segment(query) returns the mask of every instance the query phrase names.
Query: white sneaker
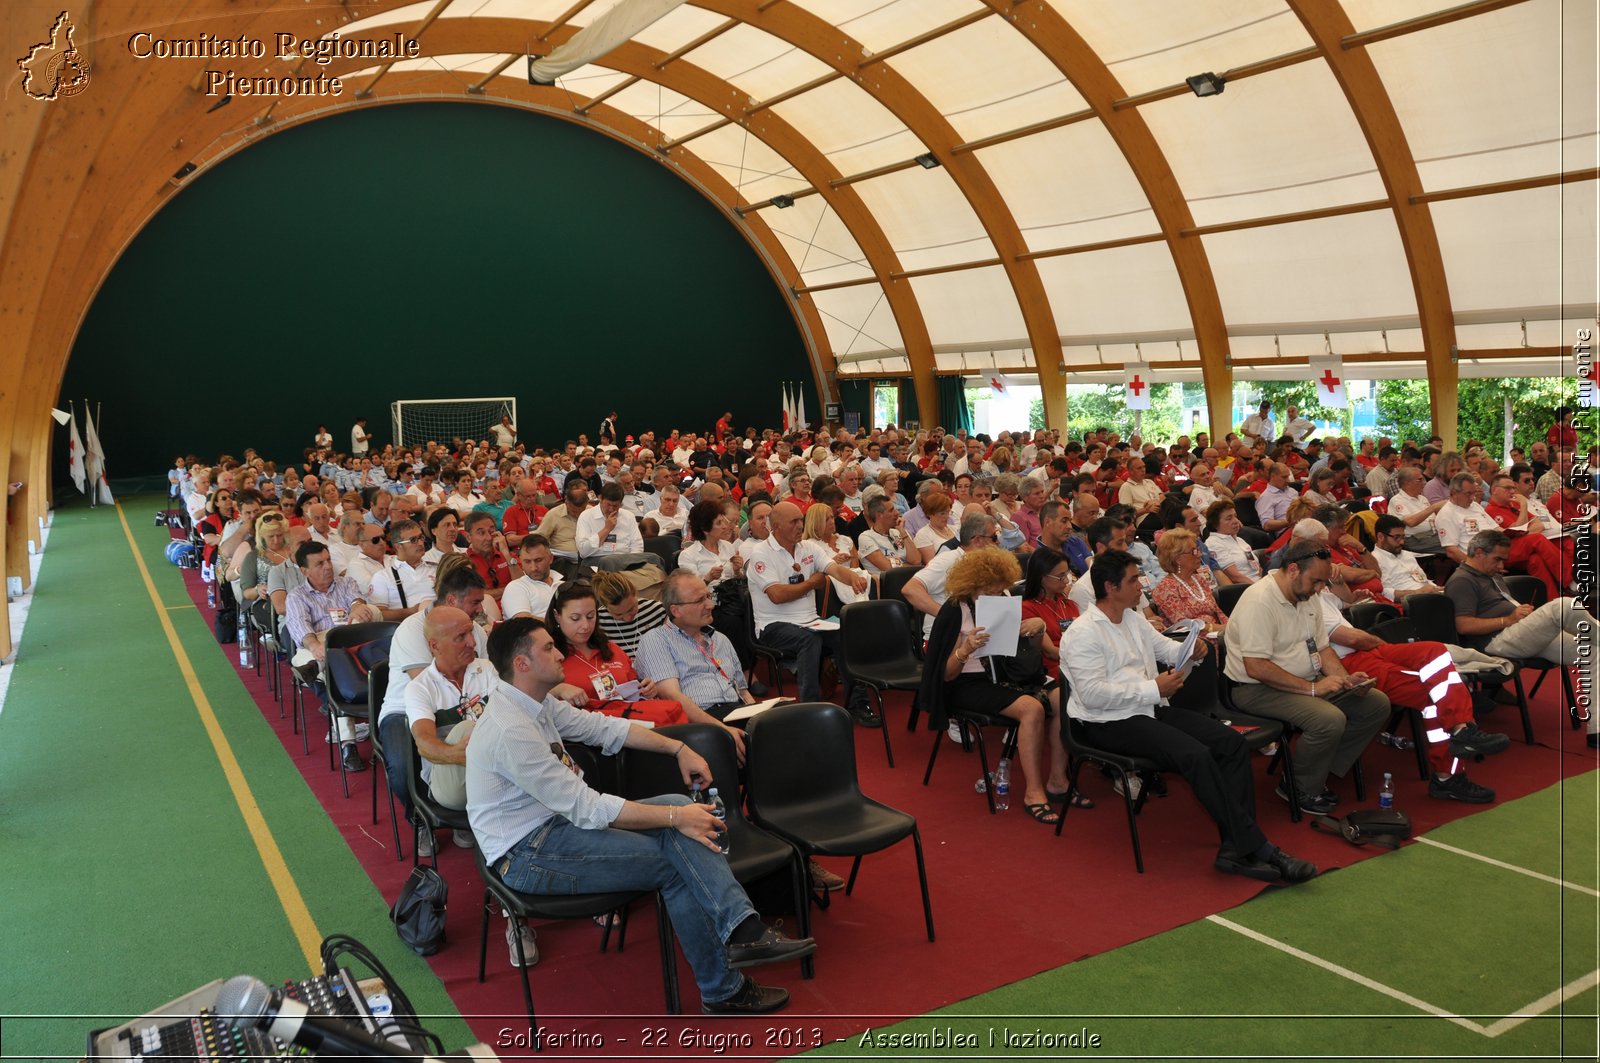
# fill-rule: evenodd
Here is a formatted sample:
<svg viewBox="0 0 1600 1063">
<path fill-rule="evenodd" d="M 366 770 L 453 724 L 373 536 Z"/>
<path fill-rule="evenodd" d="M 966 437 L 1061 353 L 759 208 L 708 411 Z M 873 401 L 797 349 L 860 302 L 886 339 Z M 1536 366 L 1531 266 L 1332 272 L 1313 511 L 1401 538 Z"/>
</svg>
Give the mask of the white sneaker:
<svg viewBox="0 0 1600 1063">
<path fill-rule="evenodd" d="M 950 740 L 957 743 L 963 742 L 963 729 L 962 725 L 952 720 L 947 727 L 947 735 Z"/>
<path fill-rule="evenodd" d="M 1128 796 L 1133 800 L 1137 801 L 1142 791 L 1142 779 L 1137 775 L 1128 775 L 1129 789 L 1125 794 L 1123 783 L 1121 778 L 1114 780 L 1114 789 L 1117 794 Z"/>
<path fill-rule="evenodd" d="M 417 855 L 419 859 L 430 859 L 434 857 L 436 851 L 434 835 L 430 828 L 424 827 L 417 834 Z"/>
<path fill-rule="evenodd" d="M 354 739 L 357 743 L 367 741 L 370 735 L 370 725 L 364 722 L 357 722 L 354 726 Z"/>
<path fill-rule="evenodd" d="M 453 829 L 450 834 L 451 839 L 455 845 L 461 848 L 470 849 L 475 848 L 475 839 L 473 834 L 470 830 L 464 829 Z"/>
<path fill-rule="evenodd" d="M 510 964 L 514 967 L 535 965 L 538 961 L 539 955 L 535 932 L 532 928 L 523 923 L 520 927 L 521 933 L 522 951 L 525 963 L 518 963 L 517 934 L 517 924 L 508 921 L 505 935 L 508 947 Z"/>
</svg>

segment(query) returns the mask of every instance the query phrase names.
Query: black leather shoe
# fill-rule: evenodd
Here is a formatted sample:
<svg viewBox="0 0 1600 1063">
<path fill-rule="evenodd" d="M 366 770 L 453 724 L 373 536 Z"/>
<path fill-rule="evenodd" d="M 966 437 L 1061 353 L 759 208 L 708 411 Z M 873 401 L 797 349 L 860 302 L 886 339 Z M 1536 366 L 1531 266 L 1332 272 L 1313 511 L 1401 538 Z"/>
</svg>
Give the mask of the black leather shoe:
<svg viewBox="0 0 1600 1063">
<path fill-rule="evenodd" d="M 1250 856 L 1232 853 L 1226 850 L 1219 850 L 1215 863 L 1216 869 L 1225 873 L 1236 874 L 1267 882 L 1278 882 L 1283 880 L 1283 874 L 1279 867 L 1269 861 L 1257 860 Z"/>
<path fill-rule="evenodd" d="M 1268 857 L 1267 862 L 1279 871 L 1282 879 L 1285 883 L 1294 884 L 1303 882 L 1315 877 L 1318 873 L 1316 866 L 1307 861 L 1294 857 L 1280 849 L 1275 848 L 1272 854 Z"/>
<path fill-rule="evenodd" d="M 866 728 L 880 728 L 883 724 L 880 715 L 872 709 L 867 701 L 863 700 L 852 706 L 847 710 L 857 724 Z"/>
<path fill-rule="evenodd" d="M 800 939 L 786 937 L 774 928 L 768 926 L 756 940 L 746 943 L 730 943 L 726 947 L 729 968 L 735 969 L 764 964 L 804 958 L 814 953 L 816 949 L 815 939 L 809 937 Z"/>
<path fill-rule="evenodd" d="M 702 1013 L 710 1015 L 733 1015 L 770 1013 L 784 1008 L 789 1000 L 789 993 L 781 987 L 765 987 L 746 977 L 740 990 L 728 999 L 716 1002 L 702 1001 Z"/>
<path fill-rule="evenodd" d="M 368 763 L 361 756 L 354 744 L 350 744 L 342 746 L 342 756 L 343 768 L 345 772 L 353 773 L 362 772 L 368 770 Z"/>
</svg>

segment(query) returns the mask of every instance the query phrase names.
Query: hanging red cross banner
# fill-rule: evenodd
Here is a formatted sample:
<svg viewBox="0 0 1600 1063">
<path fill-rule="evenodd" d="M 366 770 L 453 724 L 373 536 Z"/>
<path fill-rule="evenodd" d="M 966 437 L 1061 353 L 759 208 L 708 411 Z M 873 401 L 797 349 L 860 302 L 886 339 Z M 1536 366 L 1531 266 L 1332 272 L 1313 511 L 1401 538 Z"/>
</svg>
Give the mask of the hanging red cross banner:
<svg viewBox="0 0 1600 1063">
<path fill-rule="evenodd" d="M 1336 357 L 1312 358 L 1310 364 L 1310 376 L 1317 387 L 1316 398 L 1317 405 L 1331 409 L 1346 408 L 1349 404 L 1346 391 L 1346 385 L 1342 361 Z"/>
<path fill-rule="evenodd" d="M 1151 382 L 1146 375 L 1139 371 L 1129 372 L 1125 380 L 1125 406 L 1131 410 L 1146 410 L 1151 408 Z"/>
</svg>

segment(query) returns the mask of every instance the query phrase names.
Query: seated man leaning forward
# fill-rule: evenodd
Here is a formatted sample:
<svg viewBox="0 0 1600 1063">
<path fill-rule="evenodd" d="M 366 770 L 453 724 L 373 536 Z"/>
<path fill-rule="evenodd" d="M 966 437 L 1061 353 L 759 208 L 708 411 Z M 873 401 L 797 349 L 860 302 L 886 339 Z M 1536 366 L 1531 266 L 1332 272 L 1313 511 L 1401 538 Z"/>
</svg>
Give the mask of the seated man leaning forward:
<svg viewBox="0 0 1600 1063">
<path fill-rule="evenodd" d="M 1284 548 L 1281 566 L 1248 588 L 1235 607 L 1224 633 L 1226 677 L 1239 684 L 1232 695 L 1240 710 L 1290 723 L 1304 732 L 1295 748 L 1293 790 L 1280 781 L 1277 795 L 1313 815 L 1329 815 L 1339 797 L 1326 787 L 1329 771 L 1343 777 L 1390 717 L 1390 702 L 1366 673 L 1350 673 L 1329 645 L 1316 595 L 1329 584 L 1331 569 L 1330 553 L 1315 541 L 1301 541 Z"/>
<path fill-rule="evenodd" d="M 1130 553 L 1115 549 L 1097 555 L 1088 572 L 1096 604 L 1066 631 L 1061 648 L 1064 671 L 1073 679 L 1066 715 L 1081 723 L 1085 739 L 1097 748 L 1153 759 L 1161 769 L 1181 771 L 1222 835 L 1215 865 L 1218 870 L 1270 882 L 1301 883 L 1317 875 L 1316 866 L 1285 853 L 1270 842 L 1257 824 L 1248 746 L 1234 729 L 1200 712 L 1171 706 L 1167 700 L 1184 685 L 1182 643 L 1157 633 L 1137 611 L 1140 594 L 1140 565 Z M 1204 638 L 1195 642 L 1194 657 L 1202 657 L 1210 651 Z M 1157 672 L 1157 661 L 1170 665 L 1167 671 Z"/>
<path fill-rule="evenodd" d="M 500 681 L 489 661 L 478 657 L 474 621 L 464 610 L 440 604 L 429 611 L 425 619 L 425 635 L 433 662 L 410 681 L 405 691 L 407 721 L 421 759 L 421 775 L 433 800 L 448 809 L 466 808 L 465 767 L 469 737 Z M 456 832 L 457 843 L 469 841 Z"/>
<path fill-rule="evenodd" d="M 816 950 L 813 938 L 790 939 L 763 925 L 720 851 L 716 837 L 722 825 L 710 809 L 676 793 L 637 803 L 587 788 L 562 742 L 584 742 L 612 755 L 624 747 L 676 758 L 685 784 L 712 778 L 706 762 L 685 744 L 621 719 L 578 710 L 550 693 L 564 678 L 562 655 L 541 621 L 515 617 L 500 624 L 490 636 L 489 655 L 502 681 L 474 731 L 468 751 L 466 779 L 469 819 L 486 863 L 514 890 L 531 893 L 661 890 L 674 929 L 695 976 L 706 1014 L 753 1014 L 779 1010 L 789 1002 L 786 990 L 761 986 L 741 972 L 745 966 L 803 958 Z M 524 952 L 524 941 L 507 928 L 513 960 Z"/>
</svg>

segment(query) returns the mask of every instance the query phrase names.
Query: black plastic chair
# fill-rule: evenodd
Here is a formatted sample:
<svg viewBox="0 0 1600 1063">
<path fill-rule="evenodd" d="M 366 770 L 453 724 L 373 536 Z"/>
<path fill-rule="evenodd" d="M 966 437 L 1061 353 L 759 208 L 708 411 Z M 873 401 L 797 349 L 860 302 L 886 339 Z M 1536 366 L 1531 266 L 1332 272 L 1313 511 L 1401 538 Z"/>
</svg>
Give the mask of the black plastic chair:
<svg viewBox="0 0 1600 1063">
<path fill-rule="evenodd" d="M 912 651 L 907 632 L 913 621 L 908 606 L 902 601 L 860 601 L 847 605 L 840 611 L 839 670 L 842 678 L 850 682 L 862 684 L 872 691 L 878 703 L 878 712 L 885 724 L 881 727 L 888 766 L 895 767 L 883 693 L 888 690 L 917 692 L 922 680 L 923 664 Z"/>
<path fill-rule="evenodd" d="M 1553 670 L 1560 673 L 1572 728 L 1578 730 L 1587 719 L 1587 711 L 1579 706 L 1570 668 L 1562 664 L 1542 658 L 1521 658 L 1516 660 L 1521 668 L 1531 669 L 1537 672 L 1537 677 L 1528 695 L 1529 699 L 1536 696 L 1546 676 Z M 1506 576 L 1507 586 L 1520 603 L 1528 604 L 1538 608 L 1546 603 L 1548 595 L 1544 584 L 1535 577 L 1524 574 Z"/>
<path fill-rule="evenodd" d="M 922 565 L 904 565 L 894 567 L 881 574 L 879 581 L 879 594 L 881 599 L 899 601 L 905 604 L 904 591 L 905 584 L 923 569 Z"/>
<path fill-rule="evenodd" d="M 1233 692 L 1238 684 L 1226 675 L 1226 652 L 1223 638 L 1215 641 L 1218 703 L 1207 710 L 1210 714 L 1238 730 L 1249 748 L 1254 751 L 1276 742 L 1278 750 L 1269 761 L 1267 770 L 1270 775 L 1281 762 L 1285 790 L 1290 798 L 1288 802 L 1291 821 L 1299 823 L 1302 817 L 1295 788 L 1292 744 L 1293 728 L 1285 722 L 1249 713 L 1241 709 L 1233 699 Z M 1359 781 L 1358 794 L 1364 795 L 1364 781 Z M 1359 761 L 1356 771 L 1360 780 Z"/>
<path fill-rule="evenodd" d="M 993 776 L 991 771 L 984 734 L 984 727 L 998 727 L 1002 729 L 1001 757 L 1015 759 L 1019 723 L 1007 717 L 947 710 L 947 719 L 955 723 L 962 734 L 962 748 L 970 748 L 975 741 L 980 759 L 981 778 L 986 783 L 984 792 L 991 816 L 997 813 L 992 783 Z M 947 733 L 944 727 L 936 731 L 922 782 L 925 787 L 929 784 L 936 760 Z"/>
<path fill-rule="evenodd" d="M 378 720 L 384 698 L 388 687 L 389 665 L 387 661 L 379 661 L 372 669 L 368 677 L 368 704 L 369 734 L 373 752 L 373 761 L 371 768 L 372 824 L 378 823 L 377 796 L 380 774 L 383 780 L 395 843 L 397 862 L 403 860 L 403 847 L 398 826 L 398 818 L 394 806 L 395 794 L 390 792 Z"/>
<path fill-rule="evenodd" d="M 476 861 L 485 886 L 482 910 L 478 982 L 485 982 L 489 928 L 492 909 L 498 906 L 508 914 L 515 929 L 515 947 L 522 960 L 521 929 L 529 919 L 584 919 L 619 911 L 623 914 L 619 921 L 625 936 L 627 907 L 636 900 L 648 896 L 654 896 L 658 928 L 658 940 L 667 1013 L 677 1014 L 680 1010 L 677 978 L 675 940 L 665 903 L 659 891 L 626 891 L 603 893 L 556 895 L 538 895 L 522 893 L 509 887 L 487 863 L 480 848 L 475 848 Z M 528 965 L 518 964 L 529 1029 L 538 1029 Z M 535 1051 L 542 1050 L 542 1037 L 535 1040 Z M 618 952 L 624 949 L 623 937 L 619 936 Z"/>
<path fill-rule="evenodd" d="M 857 777 L 853 721 L 843 709 L 827 703 L 800 703 L 775 707 L 753 718 L 748 728 L 750 745 L 747 756 L 750 812 L 756 824 L 794 843 L 806 858 L 818 855 L 854 857 L 844 894 L 851 895 L 864 855 L 887 848 L 909 836 L 914 845 L 928 940 L 936 940 L 924 856 L 915 817 L 863 796 Z"/>
<path fill-rule="evenodd" d="M 1415 625 L 1393 604 L 1376 602 L 1357 602 L 1348 611 L 1353 627 L 1376 635 L 1387 643 L 1398 644 L 1415 640 Z M 1412 736 L 1412 747 L 1415 753 L 1420 779 L 1425 781 L 1431 776 L 1428 762 L 1426 730 L 1421 708 L 1395 704 L 1388 729 L 1391 733 L 1402 714 L 1408 718 Z"/>
<path fill-rule="evenodd" d="M 1454 602 L 1446 594 L 1429 592 L 1410 595 L 1405 599 L 1408 618 L 1414 623 L 1419 640 L 1441 642 L 1451 646 L 1462 644 L 1456 625 L 1456 616 Z M 1533 744 L 1534 736 L 1528 702 L 1521 675 L 1523 660 L 1513 659 L 1514 668 L 1510 679 L 1516 692 L 1526 743 Z M 1480 674 L 1461 676 L 1470 685 L 1501 685 Z"/>
<path fill-rule="evenodd" d="M 725 728 L 706 724 L 680 724 L 657 729 L 659 734 L 684 742 L 707 762 L 712 774 L 706 786 L 717 788 L 724 797 L 729 837 L 728 863 L 735 880 L 746 885 L 777 874 L 788 874 L 801 937 L 810 936 L 808 889 L 809 873 L 805 859 L 793 844 L 755 825 L 744 815 L 736 750 Z M 677 760 L 665 755 L 625 749 L 621 760 L 622 797 L 639 800 L 667 793 L 682 793 L 684 786 Z M 807 979 L 813 976 L 812 956 L 802 960 L 802 973 Z"/>
<path fill-rule="evenodd" d="M 1219 587 L 1214 597 L 1219 608 L 1225 615 L 1230 616 L 1244 592 L 1249 588 L 1250 584 L 1228 584 Z"/>
<path fill-rule="evenodd" d="M 348 775 L 342 757 L 338 755 L 336 735 L 338 720 L 342 718 L 369 723 L 369 675 L 371 667 L 387 659 L 390 644 L 399 623 L 384 621 L 341 625 L 328 630 L 325 635 L 324 683 L 326 690 L 325 708 L 328 716 L 328 741 L 331 759 L 337 761 L 345 798 L 349 797 Z"/>
<path fill-rule="evenodd" d="M 743 597 L 745 624 L 745 633 L 749 644 L 756 657 L 767 662 L 775 696 L 783 697 L 784 662 L 789 659 L 780 651 L 761 643 L 757 637 L 754 611 L 750 593 L 746 587 Z"/>
<path fill-rule="evenodd" d="M 1127 815 L 1130 836 L 1137 872 L 1143 874 L 1144 867 L 1137 823 L 1137 817 L 1149 794 L 1149 786 L 1141 786 L 1137 797 L 1132 797 L 1131 775 L 1141 775 L 1147 778 L 1153 777 L 1160 769 L 1154 760 L 1142 757 L 1122 754 L 1094 747 L 1085 739 L 1080 722 L 1071 719 L 1063 712 L 1061 716 L 1061 735 L 1071 763 L 1069 797 L 1062 802 L 1055 833 L 1060 837 L 1071 802 L 1070 795 L 1077 792 L 1079 775 L 1085 763 L 1098 764 L 1110 771 L 1119 783 Z"/>
<path fill-rule="evenodd" d="M 406 746 L 411 768 L 407 775 L 407 791 L 413 811 L 413 866 L 419 865 L 421 854 L 419 844 L 422 830 L 435 831 L 440 829 L 469 830 L 470 826 L 467 811 L 447 808 L 434 801 L 421 777 L 421 758 L 409 728 L 404 729 Z M 437 867 L 437 844 L 430 859 L 431 866 Z M 371 770 L 380 770 L 377 765 Z"/>
</svg>

